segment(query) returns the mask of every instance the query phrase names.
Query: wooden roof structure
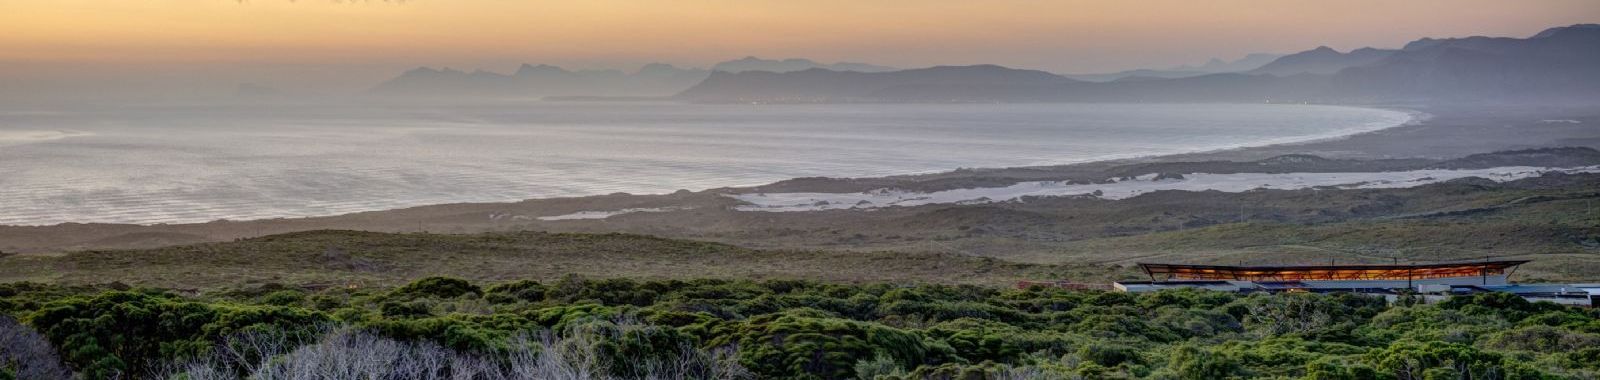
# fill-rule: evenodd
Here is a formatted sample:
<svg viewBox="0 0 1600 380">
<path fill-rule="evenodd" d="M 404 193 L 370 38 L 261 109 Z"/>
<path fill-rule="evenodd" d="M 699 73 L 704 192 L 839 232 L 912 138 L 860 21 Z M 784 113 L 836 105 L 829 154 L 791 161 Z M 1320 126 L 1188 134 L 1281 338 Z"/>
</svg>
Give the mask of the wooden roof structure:
<svg viewBox="0 0 1600 380">
<path fill-rule="evenodd" d="M 1486 276 L 1507 274 L 1518 266 L 1530 262 L 1526 260 L 1502 260 L 1496 261 L 1421 264 L 1359 264 L 1337 265 L 1281 266 L 1241 266 L 1137 263 L 1152 280 L 1223 280 L 1248 281 L 1329 281 L 1352 280 L 1406 280 Z"/>
</svg>

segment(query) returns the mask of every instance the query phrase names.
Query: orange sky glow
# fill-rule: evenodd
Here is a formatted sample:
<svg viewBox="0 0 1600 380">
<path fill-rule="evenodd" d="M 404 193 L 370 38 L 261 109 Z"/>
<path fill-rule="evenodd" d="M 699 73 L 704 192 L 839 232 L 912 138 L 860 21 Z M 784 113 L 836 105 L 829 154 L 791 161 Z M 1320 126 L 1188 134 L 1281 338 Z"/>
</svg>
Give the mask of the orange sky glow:
<svg viewBox="0 0 1600 380">
<path fill-rule="evenodd" d="M 803 57 L 827 62 L 845 60 L 909 67 L 949 64 L 991 63 L 1066 73 L 1101 72 L 1202 62 L 1213 57 L 1229 59 L 1256 52 L 1291 53 L 1324 44 L 1341 50 L 1367 46 L 1396 47 L 1414 38 L 1484 35 L 1525 37 L 1551 26 L 1600 21 L 1600 2 L 1585 0 L 1513 1 L 1468 0 L 1212 1 L 1174 0 L 1116 1 L 774 0 L 409 0 L 405 1 L 313 0 L 0 0 L 0 77 L 71 67 L 114 67 L 132 70 L 181 68 L 206 72 L 226 72 L 229 67 L 270 77 L 272 72 L 346 71 L 349 82 L 380 80 L 400 69 L 421 65 L 510 71 L 520 62 L 550 63 L 575 68 L 633 68 L 650 61 L 704 67 L 718 61 L 752 55 L 772 58 Z"/>
</svg>

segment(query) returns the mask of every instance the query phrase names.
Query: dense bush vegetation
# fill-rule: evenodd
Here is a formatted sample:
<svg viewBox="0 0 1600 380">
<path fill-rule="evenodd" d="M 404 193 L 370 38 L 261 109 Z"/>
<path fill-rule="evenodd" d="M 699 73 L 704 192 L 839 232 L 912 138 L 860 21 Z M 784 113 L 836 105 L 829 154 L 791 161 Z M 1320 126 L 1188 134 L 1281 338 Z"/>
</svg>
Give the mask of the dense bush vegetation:
<svg viewBox="0 0 1600 380">
<path fill-rule="evenodd" d="M 312 291 L 272 285 L 189 297 L 148 289 L 67 288 L 24 283 L 0 285 L 0 340 L 34 343 L 0 349 L 0 380 L 61 373 L 61 362 L 84 378 L 304 378 L 310 374 L 340 378 L 621 378 L 940 379 L 1093 378 L 1219 379 L 1226 378 L 1380 379 L 1494 379 L 1595 378 L 1600 375 L 1600 317 L 1597 311 L 1530 302 L 1500 293 L 1463 297 L 1432 305 L 1387 305 L 1382 299 L 1348 294 L 1240 295 L 1190 290 L 1140 294 L 1042 289 L 1016 290 L 963 286 L 840 285 L 800 281 L 669 281 L 589 280 L 573 277 L 550 283 L 527 281 L 480 285 L 447 278 L 427 278 L 396 289 L 328 289 Z"/>
</svg>

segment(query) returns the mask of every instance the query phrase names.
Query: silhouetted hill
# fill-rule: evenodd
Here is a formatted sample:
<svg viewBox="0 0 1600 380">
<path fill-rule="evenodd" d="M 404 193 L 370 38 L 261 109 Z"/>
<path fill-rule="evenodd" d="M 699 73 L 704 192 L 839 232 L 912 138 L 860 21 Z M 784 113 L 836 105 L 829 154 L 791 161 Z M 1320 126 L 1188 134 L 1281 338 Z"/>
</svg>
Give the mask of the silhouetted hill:
<svg viewBox="0 0 1600 380">
<path fill-rule="evenodd" d="M 978 97 L 987 89 L 1007 91 L 1030 88 L 1047 88 L 1058 85 L 1085 83 L 1042 71 L 1013 69 L 992 65 L 971 66 L 943 66 L 919 69 L 872 73 L 814 69 L 785 73 L 754 71 L 736 73 L 717 71 L 700 84 L 678 95 L 680 99 L 695 101 L 723 102 L 736 101 L 773 101 L 786 102 L 904 100 L 907 93 L 898 88 L 909 86 L 915 87 L 934 86 L 945 92 L 965 98 Z"/>
<path fill-rule="evenodd" d="M 523 64 L 510 75 L 484 71 L 467 72 L 448 68 L 438 69 L 423 67 L 411 70 L 372 89 L 369 94 L 384 97 L 415 98 L 528 98 L 551 97 L 573 98 L 656 97 L 673 95 L 691 87 L 707 78 L 711 71 L 697 68 L 681 68 L 661 63 L 651 63 L 632 73 L 615 70 L 570 70 L 547 64 Z M 855 72 L 881 72 L 898 70 L 890 67 L 848 62 L 822 64 L 806 59 L 767 60 L 754 57 L 717 63 L 712 70 L 728 72 L 760 71 L 781 73 L 815 69 Z"/>
<path fill-rule="evenodd" d="M 1117 73 L 1069 76 L 992 65 L 946 66 L 906 70 L 856 63 L 823 64 L 804 59 L 769 60 L 751 57 L 719 63 L 712 70 L 684 69 L 662 64 L 647 65 L 632 74 L 614 70 L 573 71 L 550 65 L 523 65 L 514 74 L 423 68 L 412 70 L 375 88 L 372 93 L 383 96 L 475 98 L 564 97 L 649 97 L 675 95 L 678 99 L 699 102 L 1282 102 L 1456 102 L 1569 103 L 1592 102 L 1600 98 L 1600 25 L 1585 24 L 1548 29 L 1529 38 L 1475 37 L 1416 40 L 1397 50 L 1362 48 L 1343 53 L 1325 46 L 1276 58 L 1259 67 L 1242 72 L 1211 73 L 1206 70 L 1240 69 L 1274 57 L 1258 54 L 1233 62 L 1214 60 L 1203 65 L 1172 70 L 1131 70 Z"/>
<path fill-rule="evenodd" d="M 1430 165 L 1434 168 L 1455 169 L 1473 169 L 1503 166 L 1576 167 L 1594 165 L 1600 162 L 1600 151 L 1586 147 L 1555 147 L 1476 154 Z"/>
<path fill-rule="evenodd" d="M 568 70 L 557 66 L 524 64 L 514 73 L 509 75 L 483 71 L 466 72 L 450 69 L 416 68 L 379 85 L 370 92 L 374 95 L 392 97 L 526 98 L 552 96 L 661 96 L 674 94 L 699 82 L 708 74 L 707 70 L 678 68 L 667 64 L 654 63 L 644 66 L 634 74 L 615 70 Z"/>
<path fill-rule="evenodd" d="M 788 73 L 751 72 L 741 73 L 715 73 L 704 82 L 678 95 L 679 99 L 698 102 L 1070 102 L 1203 101 L 1214 102 L 1258 102 L 1307 96 L 1300 88 L 1321 88 L 1325 77 L 1278 78 L 1269 75 L 1213 74 L 1177 79 L 1149 78 L 1101 83 L 1080 81 L 1040 71 L 1014 69 L 991 65 L 974 66 L 950 66 L 882 73 L 854 73 L 816 70 Z"/>
<path fill-rule="evenodd" d="M 1095 82 L 1106 82 L 1123 80 L 1127 78 L 1140 78 L 1134 80 L 1142 80 L 1150 78 L 1171 79 L 1198 76 L 1202 75 L 1220 73 L 1242 72 L 1256 69 L 1282 56 L 1276 54 L 1254 53 L 1233 61 L 1225 61 L 1214 57 L 1202 65 L 1185 65 L 1167 69 L 1141 69 L 1127 70 L 1110 73 L 1084 74 L 1068 74 L 1062 75 L 1072 79 Z"/>
<path fill-rule="evenodd" d="M 1213 72 L 1201 71 L 1172 70 L 1140 69 L 1115 72 L 1113 73 L 1091 74 L 1067 74 L 1062 76 L 1077 80 L 1095 82 L 1103 82 L 1120 81 L 1129 78 L 1145 78 L 1168 79 L 1189 77 L 1209 74 Z"/>
<path fill-rule="evenodd" d="M 1600 28 L 1592 24 L 1549 29 L 1531 38 L 1478 37 L 1418 40 L 1399 50 L 1365 48 L 1343 53 L 1324 47 L 1282 57 L 1258 69 L 1243 73 L 1208 74 L 1173 78 L 1137 74 L 1134 79 L 1105 82 L 1088 82 L 1043 72 L 990 65 L 956 66 L 874 73 L 813 70 L 785 73 L 715 73 L 702 83 L 678 95 L 679 99 L 701 102 L 1205 102 L 1390 102 L 1431 101 L 1454 102 L 1565 103 L 1593 102 L 1600 98 Z"/>
<path fill-rule="evenodd" d="M 1240 72 L 1252 70 L 1263 66 L 1283 56 L 1282 54 L 1260 53 L 1253 53 L 1232 61 L 1225 61 L 1217 58 L 1213 58 L 1204 64 L 1196 66 L 1180 66 L 1171 70 L 1179 71 L 1195 71 L 1213 73 Z"/>
<path fill-rule="evenodd" d="M 1346 69 L 1334 76 L 1332 93 L 1349 96 L 1363 96 L 1386 99 L 1450 99 L 1525 102 L 1540 102 L 1556 100 L 1580 101 L 1600 96 L 1600 26 L 1587 24 L 1548 29 L 1528 39 L 1479 37 L 1444 39 L 1423 39 L 1407 44 L 1404 49 L 1374 64 Z"/>
<path fill-rule="evenodd" d="M 1396 51 L 1370 48 L 1355 49 L 1347 53 L 1341 53 L 1329 47 L 1322 46 L 1315 49 L 1281 57 L 1265 65 L 1250 71 L 1253 74 L 1268 74 L 1282 76 L 1302 74 L 1332 74 L 1346 68 L 1369 65 L 1378 62 Z"/>
<path fill-rule="evenodd" d="M 895 71 L 900 69 L 891 67 L 851 62 L 840 62 L 832 64 L 823 64 L 808 59 L 794 58 L 779 60 L 769 60 L 751 56 L 743 58 L 719 63 L 712 67 L 712 71 L 734 72 L 757 71 L 775 72 L 779 73 L 801 71 L 812 69 L 823 69 L 835 71 L 878 72 Z"/>
</svg>

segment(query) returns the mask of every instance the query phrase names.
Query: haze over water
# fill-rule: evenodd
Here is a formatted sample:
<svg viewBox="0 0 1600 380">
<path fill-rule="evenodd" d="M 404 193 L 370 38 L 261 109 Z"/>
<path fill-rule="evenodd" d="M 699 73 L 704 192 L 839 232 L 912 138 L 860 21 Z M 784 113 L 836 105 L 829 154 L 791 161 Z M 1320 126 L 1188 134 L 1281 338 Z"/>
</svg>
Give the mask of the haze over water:
<svg viewBox="0 0 1600 380">
<path fill-rule="evenodd" d="M 169 223 L 329 215 L 443 203 L 487 202 L 614 193 L 657 193 L 763 183 L 805 176 L 862 177 L 949 170 L 964 167 L 1002 167 L 1076 162 L 1131 156 L 1167 154 L 1316 139 L 1378 129 L 1403 123 L 1410 117 L 1402 112 L 1345 107 L 1288 105 L 1016 104 L 862 105 L 700 105 L 641 103 L 537 103 L 494 106 L 409 107 L 300 106 L 100 108 L 65 112 L 0 111 L 0 224 L 50 224 L 68 222 Z"/>
</svg>

